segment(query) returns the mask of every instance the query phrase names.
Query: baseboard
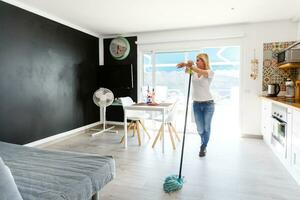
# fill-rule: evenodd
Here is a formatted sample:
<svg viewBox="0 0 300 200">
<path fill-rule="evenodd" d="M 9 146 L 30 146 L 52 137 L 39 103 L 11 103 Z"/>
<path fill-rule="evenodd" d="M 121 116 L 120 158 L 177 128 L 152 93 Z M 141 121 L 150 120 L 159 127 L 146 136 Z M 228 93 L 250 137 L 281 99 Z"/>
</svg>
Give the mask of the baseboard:
<svg viewBox="0 0 300 200">
<path fill-rule="evenodd" d="M 261 135 L 247 134 L 241 134 L 241 138 L 245 138 L 258 139 L 263 139 L 263 136 Z"/>
<path fill-rule="evenodd" d="M 69 136 L 79 134 L 80 132 L 93 127 L 98 125 L 102 123 L 99 122 L 97 122 L 81 127 L 65 132 L 54 135 L 46 138 L 29 143 L 24 145 L 25 146 L 33 147 L 36 146 L 49 142 L 63 138 Z"/>
</svg>

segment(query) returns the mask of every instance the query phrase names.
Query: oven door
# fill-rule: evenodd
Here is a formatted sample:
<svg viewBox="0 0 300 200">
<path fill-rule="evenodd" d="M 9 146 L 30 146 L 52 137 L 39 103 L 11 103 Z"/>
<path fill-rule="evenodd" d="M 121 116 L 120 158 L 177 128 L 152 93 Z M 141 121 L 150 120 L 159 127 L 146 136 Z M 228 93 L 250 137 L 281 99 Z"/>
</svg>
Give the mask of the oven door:
<svg viewBox="0 0 300 200">
<path fill-rule="evenodd" d="M 287 140 L 286 134 L 287 128 L 287 123 L 273 116 L 272 117 L 272 134 L 271 143 L 274 149 L 285 158 L 287 157 L 287 150 L 286 146 Z"/>
</svg>

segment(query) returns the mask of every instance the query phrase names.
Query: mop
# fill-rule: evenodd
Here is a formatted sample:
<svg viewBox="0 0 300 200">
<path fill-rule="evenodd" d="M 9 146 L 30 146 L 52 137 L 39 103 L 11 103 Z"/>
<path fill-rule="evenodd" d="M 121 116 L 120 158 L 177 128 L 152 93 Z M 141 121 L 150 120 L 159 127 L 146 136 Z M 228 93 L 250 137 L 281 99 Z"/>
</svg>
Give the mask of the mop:
<svg viewBox="0 0 300 200">
<path fill-rule="evenodd" d="M 183 185 L 184 181 L 183 177 L 182 176 L 182 168 L 184 151 L 185 139 L 186 131 L 187 119 L 189 103 L 190 89 L 192 72 L 190 69 L 189 74 L 189 79 L 188 90 L 186 107 L 185 118 L 184 126 L 183 139 L 181 153 L 180 165 L 179 170 L 179 175 L 172 175 L 167 177 L 163 185 L 164 191 L 167 193 L 173 192 L 181 189 Z"/>
</svg>

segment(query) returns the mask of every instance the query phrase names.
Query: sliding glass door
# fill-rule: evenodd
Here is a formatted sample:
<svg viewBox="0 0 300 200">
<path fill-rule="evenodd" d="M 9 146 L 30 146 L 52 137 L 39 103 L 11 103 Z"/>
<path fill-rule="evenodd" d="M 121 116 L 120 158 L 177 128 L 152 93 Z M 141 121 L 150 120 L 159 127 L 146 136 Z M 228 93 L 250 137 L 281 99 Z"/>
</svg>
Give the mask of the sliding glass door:
<svg viewBox="0 0 300 200">
<path fill-rule="evenodd" d="M 209 47 L 191 51 L 158 52 L 145 53 L 143 56 L 143 92 L 142 96 L 145 98 L 147 88 L 155 88 L 157 101 L 161 102 L 166 101 L 177 101 L 177 114 L 176 121 L 177 129 L 182 130 L 183 128 L 183 124 L 186 100 L 188 81 L 188 75 L 184 73 L 183 69 L 177 69 L 176 64 L 184 61 L 191 60 L 195 61 L 195 58 L 198 53 L 204 52 L 209 55 L 211 68 L 215 73 L 215 76 L 211 86 L 211 88 L 217 107 L 213 123 L 217 123 L 223 127 L 228 127 L 232 124 L 232 120 L 238 122 L 239 78 L 240 56 L 240 46 L 221 46 L 219 47 Z M 192 109 L 189 109 L 188 127 L 188 131 L 192 132 L 196 132 L 196 128 L 193 117 Z"/>
<path fill-rule="evenodd" d="M 174 100 L 178 98 L 184 94 L 185 87 L 185 76 L 182 70 L 176 68 L 177 63 L 185 60 L 185 54 L 180 52 L 174 52 L 172 53 L 160 53 L 144 54 L 144 62 L 143 85 L 143 96 L 145 99 L 146 91 L 149 87 L 150 89 L 155 88 L 156 94 L 156 99 L 158 102 Z"/>
</svg>

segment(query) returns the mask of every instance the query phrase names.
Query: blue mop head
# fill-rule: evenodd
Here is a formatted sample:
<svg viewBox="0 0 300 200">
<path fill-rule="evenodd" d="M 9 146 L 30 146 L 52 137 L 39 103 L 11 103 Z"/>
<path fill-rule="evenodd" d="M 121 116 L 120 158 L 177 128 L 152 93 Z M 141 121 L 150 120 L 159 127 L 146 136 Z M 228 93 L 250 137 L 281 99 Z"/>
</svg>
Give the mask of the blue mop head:
<svg viewBox="0 0 300 200">
<path fill-rule="evenodd" d="M 163 186 L 165 192 L 168 193 L 180 190 L 182 188 L 183 184 L 183 178 L 180 178 L 176 175 L 171 175 L 166 178 L 164 183 Z"/>
</svg>

